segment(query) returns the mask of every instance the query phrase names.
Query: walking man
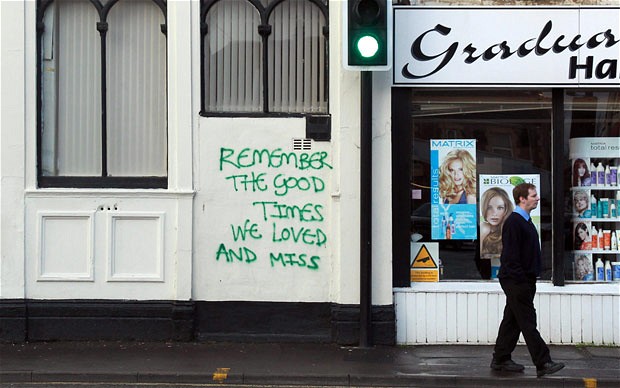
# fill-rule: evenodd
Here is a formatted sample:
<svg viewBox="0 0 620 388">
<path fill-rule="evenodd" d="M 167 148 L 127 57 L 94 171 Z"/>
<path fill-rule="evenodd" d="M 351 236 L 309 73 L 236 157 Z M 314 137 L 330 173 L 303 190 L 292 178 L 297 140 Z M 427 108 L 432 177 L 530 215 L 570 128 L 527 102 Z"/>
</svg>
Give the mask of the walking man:
<svg viewBox="0 0 620 388">
<path fill-rule="evenodd" d="M 531 211 L 537 207 L 540 199 L 535 186 L 528 183 L 523 183 L 513 188 L 513 196 L 517 206 L 512 214 L 508 216 L 503 226 L 502 233 L 502 241 L 501 264 L 498 275 L 500 284 L 506 296 L 506 304 L 502 321 L 500 325 L 497 338 L 492 361 L 490 367 L 495 371 L 520 372 L 524 371 L 524 366 L 516 363 L 511 359 L 511 355 L 517 344 L 521 332 L 524 338 L 533 362 L 536 366 L 538 377 L 557 372 L 564 367 L 564 363 L 556 363 L 551 360 L 549 349 L 536 327 L 536 311 L 533 303 L 536 290 L 536 280 L 541 270 L 541 253 L 538 233 L 530 217 Z"/>
</svg>

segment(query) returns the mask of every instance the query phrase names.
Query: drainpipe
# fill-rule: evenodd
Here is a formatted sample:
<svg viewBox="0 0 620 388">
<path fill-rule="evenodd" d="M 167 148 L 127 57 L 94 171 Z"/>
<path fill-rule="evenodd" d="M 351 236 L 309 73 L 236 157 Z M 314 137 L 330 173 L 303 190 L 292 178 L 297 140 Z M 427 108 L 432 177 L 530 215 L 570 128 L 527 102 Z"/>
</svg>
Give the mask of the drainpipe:
<svg viewBox="0 0 620 388">
<path fill-rule="evenodd" d="M 554 286 L 564 286 L 564 253 L 565 249 L 564 220 L 564 178 L 565 165 L 564 152 L 565 147 L 564 126 L 564 89 L 554 88 L 552 92 L 552 171 L 551 177 L 552 181 L 552 226 L 553 262 L 552 280 Z"/>
<path fill-rule="evenodd" d="M 372 83 L 372 71 L 361 71 L 360 128 L 360 171 L 360 332 L 359 347 L 372 347 L 372 259 L 371 255 L 372 207 Z"/>
</svg>

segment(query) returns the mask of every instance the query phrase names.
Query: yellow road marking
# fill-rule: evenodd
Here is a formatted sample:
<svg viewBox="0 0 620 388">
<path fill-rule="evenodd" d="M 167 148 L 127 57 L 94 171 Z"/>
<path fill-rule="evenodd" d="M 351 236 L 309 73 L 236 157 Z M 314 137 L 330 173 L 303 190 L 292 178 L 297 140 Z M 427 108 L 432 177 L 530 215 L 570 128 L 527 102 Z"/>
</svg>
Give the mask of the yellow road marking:
<svg viewBox="0 0 620 388">
<path fill-rule="evenodd" d="M 597 388 L 597 379 L 593 378 L 583 378 L 584 384 L 585 384 L 585 388 Z"/>
<path fill-rule="evenodd" d="M 217 368 L 215 372 L 213 374 L 213 380 L 219 382 L 217 383 L 222 383 L 223 381 L 227 379 L 230 368 Z"/>
</svg>

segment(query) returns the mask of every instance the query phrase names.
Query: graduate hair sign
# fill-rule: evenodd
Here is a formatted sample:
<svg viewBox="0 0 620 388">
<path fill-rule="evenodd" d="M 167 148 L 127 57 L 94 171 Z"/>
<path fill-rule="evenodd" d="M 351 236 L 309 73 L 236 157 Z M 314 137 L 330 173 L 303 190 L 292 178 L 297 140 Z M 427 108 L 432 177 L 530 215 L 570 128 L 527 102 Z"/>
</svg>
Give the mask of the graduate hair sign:
<svg viewBox="0 0 620 388">
<path fill-rule="evenodd" d="M 620 86 L 620 7 L 426 7 L 394 6 L 394 40 L 393 85 L 446 86 L 589 86 Z"/>
</svg>

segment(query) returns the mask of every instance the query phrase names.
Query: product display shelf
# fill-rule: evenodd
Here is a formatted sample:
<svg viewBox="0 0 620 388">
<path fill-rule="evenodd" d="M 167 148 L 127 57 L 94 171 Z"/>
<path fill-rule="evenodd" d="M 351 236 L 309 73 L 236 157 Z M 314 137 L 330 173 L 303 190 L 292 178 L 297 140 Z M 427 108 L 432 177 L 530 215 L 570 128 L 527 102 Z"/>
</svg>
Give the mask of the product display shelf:
<svg viewBox="0 0 620 388">
<path fill-rule="evenodd" d="M 613 255 L 620 255 L 620 251 L 618 250 L 575 250 L 571 252 L 573 252 L 576 254 L 593 254 L 600 255 L 598 254 Z"/>
<path fill-rule="evenodd" d="M 608 157 L 590 159 L 594 165 L 602 164 L 615 166 L 615 177 L 611 184 L 574 186 L 569 189 L 574 200 L 579 192 L 584 192 L 588 197 L 588 205 L 592 208 L 587 217 L 579 217 L 576 213 L 572 218 L 573 225 L 586 224 L 588 229 L 588 234 L 592 233 L 592 229 L 611 231 L 620 234 L 620 181 L 617 168 L 620 164 L 620 158 Z M 588 258 L 590 269 L 593 273 L 590 278 L 574 278 L 576 280 L 605 283 L 611 281 L 620 281 L 615 273 L 609 280 L 605 274 L 601 280 L 596 267 L 597 262 L 605 264 L 620 262 L 620 240 L 616 234 L 608 238 L 617 241 L 612 244 L 610 240 L 607 240 L 612 249 L 604 249 L 600 247 L 587 250 L 575 250 L 571 251 L 575 261 L 579 258 Z M 574 276 L 577 275 L 576 262 L 574 262 Z M 600 208 L 602 198 L 605 202 L 605 206 Z M 617 214 L 612 214 L 611 203 L 615 206 L 613 211 Z M 595 170 L 590 172 L 596 174 Z M 596 202 L 592 204 L 593 198 Z"/>
<path fill-rule="evenodd" d="M 620 219 L 616 218 L 575 218 L 574 217 L 573 222 L 583 221 L 587 221 L 595 223 L 620 223 Z"/>
<path fill-rule="evenodd" d="M 597 191 L 609 191 L 616 192 L 620 191 L 620 186 L 608 186 L 604 187 L 592 186 L 575 186 L 570 188 L 571 191 L 584 190 Z"/>
</svg>

